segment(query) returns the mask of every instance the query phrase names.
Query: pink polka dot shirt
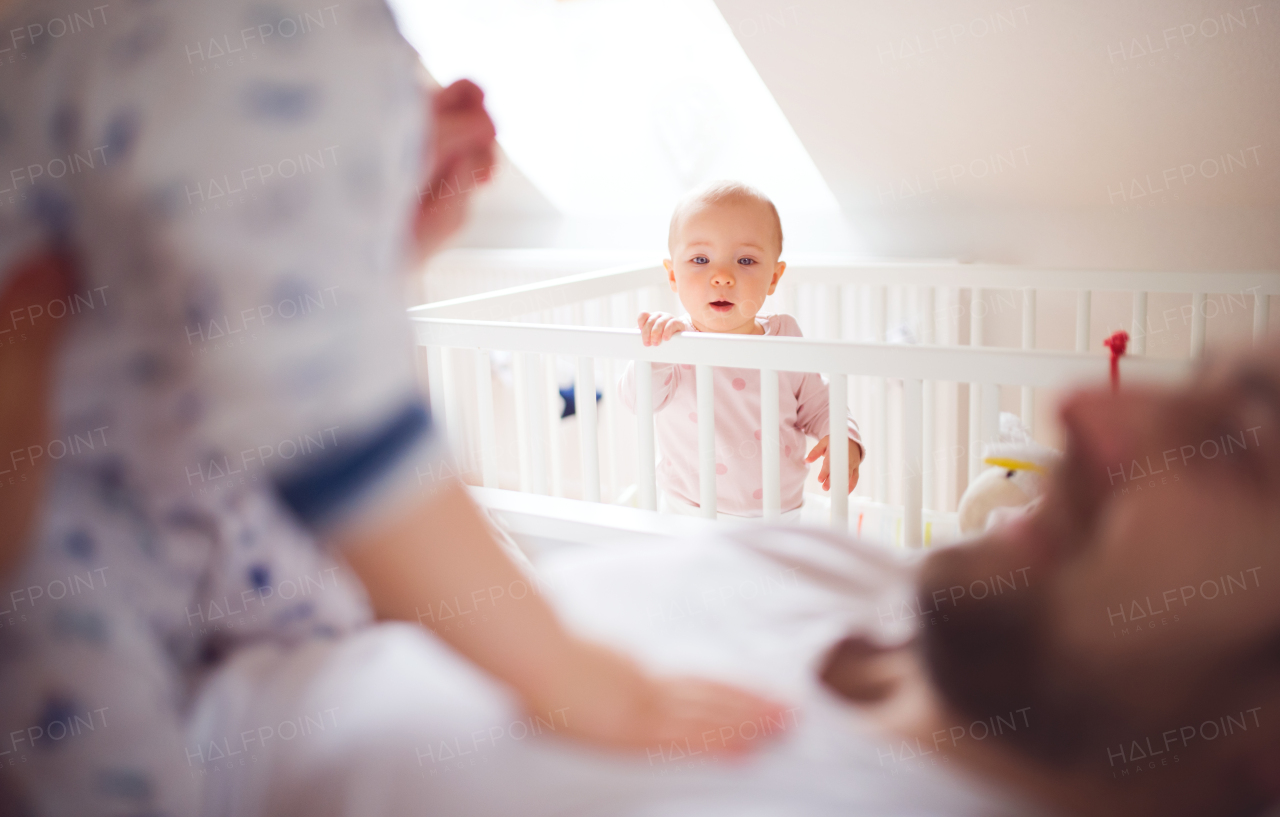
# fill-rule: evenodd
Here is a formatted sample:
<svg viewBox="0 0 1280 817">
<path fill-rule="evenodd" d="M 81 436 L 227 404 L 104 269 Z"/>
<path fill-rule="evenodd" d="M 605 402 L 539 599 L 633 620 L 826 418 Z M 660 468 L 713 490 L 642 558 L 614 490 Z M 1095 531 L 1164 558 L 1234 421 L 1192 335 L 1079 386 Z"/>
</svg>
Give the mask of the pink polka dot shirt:
<svg viewBox="0 0 1280 817">
<path fill-rule="evenodd" d="M 755 369 L 714 367 L 717 494 L 718 512 L 756 518 L 763 514 L 763 482 L 761 456 L 760 372 Z M 661 457 L 656 473 L 659 489 L 688 504 L 699 505 L 696 373 L 690 364 L 652 364 L 656 439 Z M 803 486 L 810 466 L 804 461 L 808 450 L 805 435 L 820 439 L 828 433 L 828 389 L 826 379 L 815 373 L 779 372 L 781 468 L 781 511 L 798 509 L 803 501 Z M 756 316 L 766 335 L 802 336 L 796 320 L 787 314 Z M 634 411 L 636 397 L 634 361 L 628 365 L 618 385 L 621 402 Z M 850 415 L 848 422 L 848 437 L 863 447 L 857 424 Z M 688 315 L 681 319 L 691 327 Z"/>
</svg>

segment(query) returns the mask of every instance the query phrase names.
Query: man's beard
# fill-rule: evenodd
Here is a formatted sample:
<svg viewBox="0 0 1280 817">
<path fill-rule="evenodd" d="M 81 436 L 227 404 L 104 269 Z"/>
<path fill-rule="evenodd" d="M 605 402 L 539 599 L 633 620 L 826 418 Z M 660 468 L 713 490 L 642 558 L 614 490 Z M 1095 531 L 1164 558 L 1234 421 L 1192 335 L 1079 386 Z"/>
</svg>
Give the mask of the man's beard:
<svg viewBox="0 0 1280 817">
<path fill-rule="evenodd" d="M 1023 588 L 982 597 L 964 596 L 931 626 L 923 628 L 919 644 L 926 670 L 945 703 L 961 717 L 986 718 L 1028 707 L 1029 728 L 1003 732 L 999 737 L 1026 754 L 1055 765 L 1105 767 L 1105 747 L 1133 732 L 1132 717 L 1106 692 L 1115 679 L 1096 677 L 1064 657 L 1059 644 L 1055 650 L 1050 617 L 1050 568 L 1044 562 Z M 1051 529 L 1059 540 L 1055 546 L 1073 548 L 1097 535 L 1096 524 L 1106 499 L 1074 438 L 1070 438 L 1062 461 L 1052 474 L 1044 504 L 1034 512 L 1037 529 Z M 987 541 L 940 550 L 924 563 L 919 581 L 920 610 L 935 607 L 934 592 L 941 598 L 955 586 L 970 586 L 971 582 L 1008 569 L 1006 547 L 1032 543 Z"/>
<path fill-rule="evenodd" d="M 964 720 L 984 720 L 1026 708 L 1027 728 L 1002 731 L 996 738 L 1048 764 L 1075 767 L 1092 766 L 1100 772 L 1105 765 L 1104 748 L 1131 733 L 1134 725 L 1105 694 L 1105 685 L 1056 661 L 1047 623 L 1045 588 L 1032 582 L 1031 586 L 979 599 L 967 597 L 923 629 L 919 646 L 929 678 L 947 706 Z M 925 563 L 921 576 L 919 595 L 921 610 L 935 606 L 934 592 L 969 583 L 984 574 L 983 565 L 988 564 L 979 546 L 941 550 Z"/>
</svg>

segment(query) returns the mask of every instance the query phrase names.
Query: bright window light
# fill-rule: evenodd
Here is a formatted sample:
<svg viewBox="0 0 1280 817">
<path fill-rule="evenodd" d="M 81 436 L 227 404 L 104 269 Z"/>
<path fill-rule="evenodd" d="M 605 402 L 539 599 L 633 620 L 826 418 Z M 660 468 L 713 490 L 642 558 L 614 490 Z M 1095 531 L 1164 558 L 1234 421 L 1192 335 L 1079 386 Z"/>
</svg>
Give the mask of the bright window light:
<svg viewBox="0 0 1280 817">
<path fill-rule="evenodd" d="M 405 36 L 420 52 L 428 69 L 443 84 L 467 76 L 483 87 L 506 154 L 558 210 L 567 215 L 594 217 L 616 214 L 665 214 L 685 190 L 711 179 L 737 179 L 761 187 L 786 215 L 839 214 L 833 195 L 712 0 L 390 0 Z"/>
</svg>

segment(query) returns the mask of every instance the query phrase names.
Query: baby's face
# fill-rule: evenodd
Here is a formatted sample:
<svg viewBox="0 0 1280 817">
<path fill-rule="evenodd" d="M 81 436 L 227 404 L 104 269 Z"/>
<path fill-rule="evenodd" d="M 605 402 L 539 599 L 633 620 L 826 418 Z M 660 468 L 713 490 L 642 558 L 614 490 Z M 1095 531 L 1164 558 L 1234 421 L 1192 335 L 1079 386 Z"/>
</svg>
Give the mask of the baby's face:
<svg viewBox="0 0 1280 817">
<path fill-rule="evenodd" d="M 778 258 L 780 250 L 771 211 L 763 204 L 749 200 L 702 204 L 689 211 L 678 225 L 671 248 L 672 258 L 664 261 L 671 286 L 699 331 L 752 334 L 756 332 L 755 317 L 767 296 L 773 292 L 786 266 Z"/>
</svg>

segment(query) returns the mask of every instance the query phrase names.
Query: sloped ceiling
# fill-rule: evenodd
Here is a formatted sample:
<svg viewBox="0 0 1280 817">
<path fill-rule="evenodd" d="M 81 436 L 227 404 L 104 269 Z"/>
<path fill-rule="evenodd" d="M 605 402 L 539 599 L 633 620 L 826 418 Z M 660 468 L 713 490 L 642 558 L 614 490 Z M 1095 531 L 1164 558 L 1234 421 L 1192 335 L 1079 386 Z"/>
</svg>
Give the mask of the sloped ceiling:
<svg viewBox="0 0 1280 817">
<path fill-rule="evenodd" d="M 1280 267 L 1280 3 L 1170 0 L 1058 0 L 1054 2 L 963 2 L 926 0 L 715 0 L 722 13 L 840 203 L 852 227 L 871 252 L 979 256 L 987 260 L 1086 265 Z"/>
</svg>

